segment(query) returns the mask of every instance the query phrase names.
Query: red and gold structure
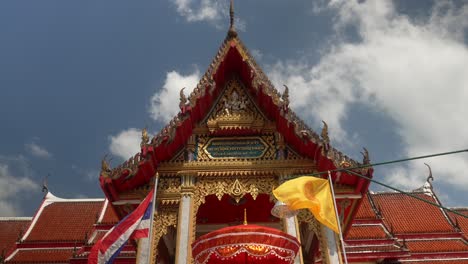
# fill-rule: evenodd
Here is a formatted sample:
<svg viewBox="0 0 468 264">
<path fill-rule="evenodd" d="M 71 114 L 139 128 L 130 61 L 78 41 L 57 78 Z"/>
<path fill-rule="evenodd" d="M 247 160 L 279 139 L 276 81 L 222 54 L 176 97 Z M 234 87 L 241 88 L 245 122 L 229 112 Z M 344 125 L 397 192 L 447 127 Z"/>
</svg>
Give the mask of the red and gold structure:
<svg viewBox="0 0 468 264">
<path fill-rule="evenodd" d="M 193 259 L 189 245 L 202 235 L 230 225 L 241 223 L 242 216 L 241 207 L 256 208 L 252 211 L 252 223 L 284 231 L 300 240 L 303 246 L 294 263 L 303 263 L 320 257 L 327 263 L 326 256 L 321 256 L 319 252 L 327 252 L 329 233 L 322 232 L 323 227 L 309 214 L 304 212 L 281 221 L 270 214 L 275 201 L 271 191 L 287 179 L 301 175 L 361 165 L 331 147 L 326 122 L 319 135 L 310 129 L 290 110 L 288 88 L 281 94 L 276 90 L 256 63 L 232 27 L 217 54 L 199 83 L 187 98 L 182 89 L 180 95 L 180 112 L 155 137 L 150 137 L 145 129 L 142 135 L 141 152 L 116 168 L 111 169 L 104 159 L 100 180 L 101 186 L 119 217 L 123 217 L 133 209 L 151 188 L 152 177 L 159 172 L 160 182 L 158 189 L 158 211 L 155 216 L 154 257 L 177 263 L 190 263 Z M 338 209 L 345 234 L 347 232 L 370 182 L 344 172 L 332 173 Z M 372 177 L 372 168 L 358 170 L 367 177 Z M 366 152 L 363 163 L 370 162 Z M 335 236 L 329 241 L 336 241 Z"/>
</svg>

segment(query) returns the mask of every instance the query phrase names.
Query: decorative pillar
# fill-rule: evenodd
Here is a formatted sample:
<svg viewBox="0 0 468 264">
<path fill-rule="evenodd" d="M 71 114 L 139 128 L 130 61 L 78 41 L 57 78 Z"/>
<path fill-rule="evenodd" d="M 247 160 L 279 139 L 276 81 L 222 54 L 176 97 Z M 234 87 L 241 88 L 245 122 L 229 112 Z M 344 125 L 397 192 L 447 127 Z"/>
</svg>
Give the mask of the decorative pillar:
<svg viewBox="0 0 468 264">
<path fill-rule="evenodd" d="M 283 218 L 283 225 L 284 231 L 288 234 L 297 238 L 300 243 L 301 243 L 300 232 L 298 225 L 297 217 L 295 216 L 290 216 L 292 217 L 287 217 Z M 292 175 L 292 171 L 285 171 L 279 175 L 279 184 L 280 184 L 284 183 L 287 179 L 288 175 Z M 294 264 L 303 264 L 302 247 L 300 247 L 294 262 Z"/>
<path fill-rule="evenodd" d="M 179 206 L 178 218 L 177 233 L 176 249 L 175 264 L 184 264 L 192 262 L 191 250 L 193 227 L 192 221 L 193 221 L 193 206 L 194 177 L 193 175 L 180 173 L 182 186 L 181 187 L 181 196 Z"/>
<path fill-rule="evenodd" d="M 298 224 L 296 216 L 291 216 L 293 217 L 288 217 L 284 218 L 283 222 L 284 224 L 284 229 L 286 233 L 297 238 L 301 244 L 300 234 L 298 226 Z M 302 247 L 300 247 L 294 262 L 294 264 L 303 264 L 302 251 Z"/>
<path fill-rule="evenodd" d="M 321 246 L 322 252 L 322 257 L 323 263 L 335 264 L 339 264 L 343 263 L 341 258 L 340 255 L 339 245 L 339 240 L 336 235 L 331 229 L 327 227 L 320 223 L 322 236 L 322 241 L 319 242 L 324 244 Z"/>
</svg>

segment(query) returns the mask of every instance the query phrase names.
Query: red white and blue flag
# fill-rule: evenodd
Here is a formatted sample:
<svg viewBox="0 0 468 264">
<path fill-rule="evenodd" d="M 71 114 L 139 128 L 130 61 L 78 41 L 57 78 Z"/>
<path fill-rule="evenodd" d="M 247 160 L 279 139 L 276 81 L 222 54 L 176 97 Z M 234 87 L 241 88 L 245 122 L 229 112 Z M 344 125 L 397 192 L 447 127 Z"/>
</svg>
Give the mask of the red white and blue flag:
<svg viewBox="0 0 468 264">
<path fill-rule="evenodd" d="M 94 245 L 88 258 L 88 264 L 103 264 L 112 263 L 124 247 L 126 243 L 130 238 L 135 239 L 144 238 L 149 236 L 150 223 L 151 219 L 151 215 L 153 212 L 153 189 L 137 208 L 133 212 L 122 219 L 119 223 L 106 233 L 104 237 Z"/>
</svg>

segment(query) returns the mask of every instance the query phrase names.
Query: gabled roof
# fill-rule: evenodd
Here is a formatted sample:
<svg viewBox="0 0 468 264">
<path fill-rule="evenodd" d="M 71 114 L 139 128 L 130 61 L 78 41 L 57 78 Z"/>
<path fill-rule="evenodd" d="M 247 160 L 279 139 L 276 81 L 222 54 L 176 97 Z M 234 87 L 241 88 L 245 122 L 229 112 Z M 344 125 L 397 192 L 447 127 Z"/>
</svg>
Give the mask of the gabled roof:
<svg viewBox="0 0 468 264">
<path fill-rule="evenodd" d="M 119 199 L 118 194 L 125 191 L 134 189 L 150 182 L 150 178 L 154 176 L 160 162 L 168 161 L 173 157 L 185 146 L 195 127 L 204 122 L 212 107 L 223 91 L 224 84 L 235 76 L 242 82 L 252 99 L 264 116 L 275 122 L 276 130 L 284 137 L 284 141 L 300 155 L 316 162 L 318 171 L 332 170 L 341 167 L 357 166 L 360 164 L 352 160 L 331 146 L 328 136 L 328 131 L 325 127 L 321 136 L 309 128 L 289 107 L 289 101 L 288 88 L 282 95 L 277 91 L 258 65 L 238 36 L 230 30 L 220 47 L 215 57 L 200 81 L 187 98 L 181 93 L 180 111 L 158 134 L 151 138 L 146 134 L 142 135 L 141 152 L 114 169 L 110 169 L 107 163 L 103 162 L 100 180 L 101 186 L 109 200 L 113 202 Z M 368 186 L 368 181 L 350 174 L 344 172 L 337 174 L 333 173 L 332 178 L 341 184 L 355 187 L 355 193 L 364 193 Z M 372 177 L 372 169 L 366 169 L 361 171 L 368 176 Z M 369 161 L 366 156 L 365 161 Z"/>
<path fill-rule="evenodd" d="M 48 193 L 45 197 L 29 228 L 25 233 L 22 239 L 23 242 L 42 241 L 66 241 L 70 242 L 81 241 L 85 239 L 84 234 L 90 233 L 103 208 L 104 199 L 62 199 Z"/>
</svg>

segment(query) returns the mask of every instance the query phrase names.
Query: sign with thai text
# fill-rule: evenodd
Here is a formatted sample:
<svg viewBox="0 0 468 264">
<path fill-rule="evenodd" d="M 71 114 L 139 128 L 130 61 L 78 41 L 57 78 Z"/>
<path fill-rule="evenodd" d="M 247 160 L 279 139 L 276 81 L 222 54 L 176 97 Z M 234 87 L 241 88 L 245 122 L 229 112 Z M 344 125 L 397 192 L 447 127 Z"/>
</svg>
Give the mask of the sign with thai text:
<svg viewBox="0 0 468 264">
<path fill-rule="evenodd" d="M 268 148 L 268 146 L 261 137 L 249 137 L 233 138 L 229 138 L 213 138 L 208 141 L 204 148 L 205 153 L 211 158 L 215 159 L 220 158 L 244 158 L 249 159 L 256 158 L 260 158 L 264 155 Z"/>
</svg>

